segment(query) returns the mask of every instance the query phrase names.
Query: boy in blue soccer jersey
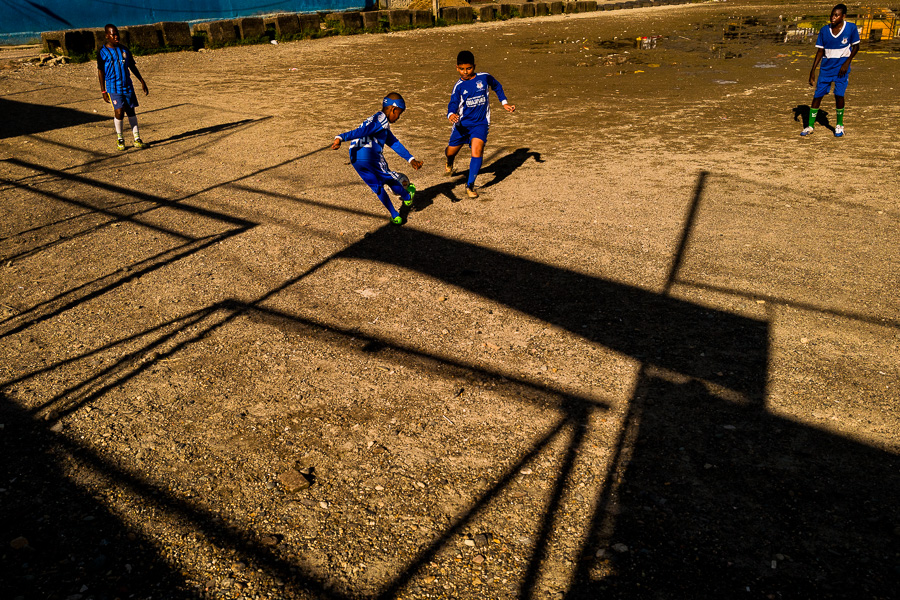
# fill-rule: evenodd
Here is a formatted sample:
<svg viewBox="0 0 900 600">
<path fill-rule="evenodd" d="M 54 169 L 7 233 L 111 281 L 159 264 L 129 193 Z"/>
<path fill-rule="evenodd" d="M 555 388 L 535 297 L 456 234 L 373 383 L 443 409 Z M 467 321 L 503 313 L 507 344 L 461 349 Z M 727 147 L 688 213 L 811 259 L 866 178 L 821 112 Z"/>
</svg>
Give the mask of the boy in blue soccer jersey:
<svg viewBox="0 0 900 600">
<path fill-rule="evenodd" d="M 504 109 L 512 114 L 516 107 L 508 102 L 501 84 L 488 73 L 477 73 L 475 69 L 474 54 L 469 51 L 461 51 L 457 58 L 457 70 L 460 76 L 452 91 L 447 117 L 453 125 L 449 142 L 445 152 L 447 161 L 446 174 L 451 177 L 454 173 L 454 161 L 463 144 L 470 144 L 471 156 L 466 192 L 470 198 L 477 198 L 478 194 L 475 190 L 475 180 L 481 167 L 484 148 L 489 130 L 490 116 L 489 91 L 494 90 Z"/>
<path fill-rule="evenodd" d="M 105 29 L 106 41 L 97 54 L 98 76 L 101 89 L 101 96 L 106 103 L 111 103 L 114 109 L 114 122 L 117 135 L 117 150 L 122 151 L 126 150 L 123 135 L 123 125 L 124 115 L 128 116 L 134 139 L 134 148 L 146 148 L 140 137 L 135 108 L 139 106 L 129 72 L 130 70 L 141 83 L 144 95 L 150 94 L 147 85 L 140 74 L 130 51 L 119 43 L 119 33 L 116 25 L 106 24 Z"/>
<path fill-rule="evenodd" d="M 404 159 L 416 170 L 422 166 L 422 162 L 414 158 L 391 132 L 390 125 L 397 121 L 406 108 L 405 102 L 399 93 L 390 93 L 383 100 L 382 109 L 364 121 L 359 128 L 335 136 L 331 149 L 338 150 L 342 142 L 351 141 L 349 152 L 351 163 L 359 175 L 389 211 L 392 223 L 401 225 L 403 220 L 385 191 L 384 186 L 388 186 L 394 194 L 400 196 L 404 206 L 412 206 L 415 187 L 399 173 L 390 171 L 383 154 L 384 145 L 388 146 Z"/>
<path fill-rule="evenodd" d="M 823 97 L 828 94 L 833 82 L 837 116 L 837 122 L 834 133 L 835 137 L 842 137 L 844 133 L 843 121 L 845 101 L 844 97 L 848 83 L 851 61 L 859 50 L 860 38 L 856 24 L 844 21 L 847 9 L 844 4 L 838 4 L 833 9 L 830 16 L 830 24 L 823 27 L 819 32 L 816 44 L 817 50 L 809 78 L 809 85 L 816 87 L 810 113 L 808 125 L 801 133 L 803 137 L 813 133 L 817 115 Z M 814 84 L 815 71 L 821 60 L 818 82 Z"/>
</svg>

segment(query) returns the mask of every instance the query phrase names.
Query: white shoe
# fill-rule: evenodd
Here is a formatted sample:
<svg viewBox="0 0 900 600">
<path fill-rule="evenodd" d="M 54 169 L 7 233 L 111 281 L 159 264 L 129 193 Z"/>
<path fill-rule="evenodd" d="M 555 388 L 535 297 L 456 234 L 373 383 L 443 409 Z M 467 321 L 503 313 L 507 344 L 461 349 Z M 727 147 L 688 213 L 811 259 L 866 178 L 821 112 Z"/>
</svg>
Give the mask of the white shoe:
<svg viewBox="0 0 900 600">
<path fill-rule="evenodd" d="M 802 136 L 806 136 L 810 135 L 814 132 L 814 128 L 811 126 L 807 126 L 807 127 L 803 129 L 800 135 Z"/>
<path fill-rule="evenodd" d="M 834 136 L 837 137 L 843 137 L 844 133 L 844 129 L 843 125 L 838 125 L 835 127 Z"/>
</svg>

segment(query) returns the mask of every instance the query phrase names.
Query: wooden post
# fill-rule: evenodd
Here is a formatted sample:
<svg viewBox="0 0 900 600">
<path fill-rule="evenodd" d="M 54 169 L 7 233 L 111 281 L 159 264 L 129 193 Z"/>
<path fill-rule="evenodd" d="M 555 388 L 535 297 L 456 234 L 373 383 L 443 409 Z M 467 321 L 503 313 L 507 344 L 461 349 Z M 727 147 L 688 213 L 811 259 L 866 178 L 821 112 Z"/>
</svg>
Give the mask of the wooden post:
<svg viewBox="0 0 900 600">
<path fill-rule="evenodd" d="M 439 7 L 439 0 L 432 0 L 432 4 L 434 16 L 434 17 L 436 21 L 440 16 Z"/>
</svg>

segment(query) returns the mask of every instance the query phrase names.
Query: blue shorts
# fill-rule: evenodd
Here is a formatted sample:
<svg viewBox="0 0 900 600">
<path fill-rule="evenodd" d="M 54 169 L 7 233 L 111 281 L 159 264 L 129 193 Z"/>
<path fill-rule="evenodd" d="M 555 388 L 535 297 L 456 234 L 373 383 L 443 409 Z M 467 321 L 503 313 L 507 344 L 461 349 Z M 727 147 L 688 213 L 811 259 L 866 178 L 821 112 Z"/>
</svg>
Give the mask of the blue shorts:
<svg viewBox="0 0 900 600">
<path fill-rule="evenodd" d="M 114 109 L 131 108 L 137 108 L 139 105 L 135 91 L 132 89 L 129 93 L 121 94 L 113 93 L 109 93 L 110 100 Z"/>
<path fill-rule="evenodd" d="M 471 144 L 471 139 L 480 139 L 486 142 L 489 128 L 489 123 L 480 124 L 470 127 L 465 127 L 457 123 L 453 127 L 448 146 L 460 146 L 464 144 Z"/>
<path fill-rule="evenodd" d="M 834 84 L 834 96 L 844 96 L 848 85 L 850 70 L 842 77 L 838 77 L 836 73 L 832 75 L 820 73 L 814 95 L 815 98 L 822 98 L 830 92 L 832 81 Z"/>
<path fill-rule="evenodd" d="M 376 157 L 358 159 L 351 154 L 351 163 L 359 175 L 376 195 L 381 193 L 384 185 L 388 186 L 394 194 L 399 196 L 404 200 L 409 200 L 409 193 L 401 184 L 401 177 L 399 173 L 390 171 L 386 161 L 382 155 Z"/>
</svg>

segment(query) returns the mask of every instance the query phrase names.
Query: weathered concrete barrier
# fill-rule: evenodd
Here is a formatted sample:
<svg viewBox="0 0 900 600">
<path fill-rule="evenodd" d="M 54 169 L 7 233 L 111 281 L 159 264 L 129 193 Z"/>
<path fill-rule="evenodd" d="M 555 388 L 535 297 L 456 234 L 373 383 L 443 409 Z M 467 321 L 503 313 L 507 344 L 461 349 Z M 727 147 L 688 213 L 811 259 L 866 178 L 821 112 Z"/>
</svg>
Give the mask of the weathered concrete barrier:
<svg viewBox="0 0 900 600">
<path fill-rule="evenodd" d="M 300 33 L 303 34 L 310 34 L 321 31 L 321 22 L 319 16 L 316 14 L 299 14 L 298 18 Z"/>
<path fill-rule="evenodd" d="M 163 45 L 161 32 L 154 25 L 132 25 L 119 28 L 120 35 L 122 31 L 127 31 L 129 38 L 128 46 L 133 49 L 135 48 L 150 49 L 157 49 Z"/>
<path fill-rule="evenodd" d="M 576 3 L 577 11 L 579 13 L 596 11 L 598 4 L 596 0 L 578 0 Z"/>
<path fill-rule="evenodd" d="M 448 23 L 458 23 L 458 7 L 445 7 L 440 9 L 439 13 L 441 19 Z"/>
<path fill-rule="evenodd" d="M 361 13 L 354 11 L 346 11 L 348 12 L 329 13 L 325 19 L 327 21 L 336 22 L 343 33 L 352 33 L 363 29 L 363 25 Z"/>
<path fill-rule="evenodd" d="M 237 35 L 242 40 L 256 39 L 266 36 L 266 27 L 263 18 L 259 17 L 240 17 L 233 20 L 237 29 Z"/>
<path fill-rule="evenodd" d="M 550 6 L 550 14 L 555 15 L 562 14 L 565 9 L 564 4 L 566 3 L 560 1 L 549 2 Z"/>
<path fill-rule="evenodd" d="M 478 7 L 478 19 L 483 22 L 494 21 L 496 18 L 496 7 L 492 5 L 486 5 Z"/>
<path fill-rule="evenodd" d="M 170 48 L 185 47 L 192 47 L 192 40 L 190 26 L 185 22 L 160 22 L 153 25 L 158 31 L 161 37 L 162 45 Z"/>
<path fill-rule="evenodd" d="M 388 10 L 388 23 L 391 29 L 402 29 L 411 27 L 412 24 L 410 11 L 405 9 Z"/>
<path fill-rule="evenodd" d="M 536 16 L 536 7 L 534 3 L 530 3 L 526 3 L 521 5 L 519 9 L 521 17 L 532 17 Z"/>
<path fill-rule="evenodd" d="M 363 28 L 367 31 L 379 31 L 381 27 L 380 22 L 382 13 L 386 12 L 388 11 L 367 11 L 361 13 Z"/>
<path fill-rule="evenodd" d="M 539 2 L 535 4 L 536 16 L 546 16 L 550 15 L 550 6 L 549 2 Z"/>
<path fill-rule="evenodd" d="M 474 9 L 470 6 L 466 7 L 458 7 L 457 18 L 459 23 L 471 23 L 475 21 L 475 14 Z"/>
<path fill-rule="evenodd" d="M 94 39 L 93 34 L 85 30 L 62 30 L 58 31 L 44 32 L 41 34 L 42 46 L 48 52 L 60 53 L 69 55 L 74 54 L 86 54 L 95 49 Z"/>
<path fill-rule="evenodd" d="M 193 35 L 204 35 L 210 45 L 221 45 L 237 41 L 238 35 L 236 32 L 236 26 L 234 20 L 219 20 L 199 23 L 194 24 L 192 29 Z"/>
<path fill-rule="evenodd" d="M 273 31 L 276 37 L 287 38 L 297 35 L 301 32 L 298 15 L 291 13 L 281 13 L 264 17 L 264 24 L 267 30 Z"/>
<path fill-rule="evenodd" d="M 411 14 L 412 25 L 415 27 L 427 27 L 433 25 L 433 15 L 431 10 L 412 10 Z"/>
</svg>

